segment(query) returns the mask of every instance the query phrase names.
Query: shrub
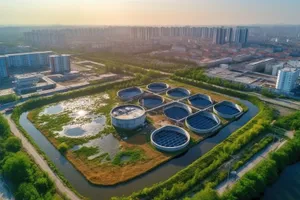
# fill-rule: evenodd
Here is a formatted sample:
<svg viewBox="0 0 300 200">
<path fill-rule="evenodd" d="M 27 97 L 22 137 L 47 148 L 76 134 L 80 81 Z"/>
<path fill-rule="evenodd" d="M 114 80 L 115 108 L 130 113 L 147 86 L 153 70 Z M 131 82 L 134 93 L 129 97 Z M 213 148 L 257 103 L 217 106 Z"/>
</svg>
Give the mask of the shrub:
<svg viewBox="0 0 300 200">
<path fill-rule="evenodd" d="M 5 143 L 5 147 L 7 151 L 12 152 L 16 152 L 20 151 L 22 144 L 21 145 L 21 140 L 19 138 L 12 136 L 8 138 Z"/>
<path fill-rule="evenodd" d="M 67 151 L 69 147 L 68 146 L 64 141 L 63 143 L 62 143 L 58 146 L 58 150 L 63 154 L 65 154 Z"/>
</svg>

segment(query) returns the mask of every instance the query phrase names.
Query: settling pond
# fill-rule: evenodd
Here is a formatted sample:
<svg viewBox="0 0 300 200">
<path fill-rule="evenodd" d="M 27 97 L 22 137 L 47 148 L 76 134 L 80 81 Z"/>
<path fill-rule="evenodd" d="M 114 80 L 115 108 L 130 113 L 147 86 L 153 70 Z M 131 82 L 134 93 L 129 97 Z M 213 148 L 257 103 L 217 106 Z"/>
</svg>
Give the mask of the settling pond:
<svg viewBox="0 0 300 200">
<path fill-rule="evenodd" d="M 99 199 L 103 200 L 108 199 L 113 196 L 129 195 L 134 192 L 150 186 L 158 182 L 166 180 L 180 170 L 186 167 L 201 156 L 210 150 L 229 136 L 233 132 L 245 124 L 259 112 L 258 107 L 247 101 L 241 100 L 239 101 L 248 107 L 248 111 L 237 120 L 229 124 L 218 132 L 218 134 L 201 142 L 190 149 L 184 154 L 173 159 L 148 173 L 143 175 L 128 182 L 114 186 L 106 187 L 93 185 L 86 180 L 70 163 L 66 158 L 59 153 L 59 152 L 34 126 L 27 118 L 27 113 L 23 113 L 20 118 L 20 123 L 25 130 L 29 133 L 34 140 L 56 166 L 65 177 L 79 193 L 91 199 Z"/>
</svg>

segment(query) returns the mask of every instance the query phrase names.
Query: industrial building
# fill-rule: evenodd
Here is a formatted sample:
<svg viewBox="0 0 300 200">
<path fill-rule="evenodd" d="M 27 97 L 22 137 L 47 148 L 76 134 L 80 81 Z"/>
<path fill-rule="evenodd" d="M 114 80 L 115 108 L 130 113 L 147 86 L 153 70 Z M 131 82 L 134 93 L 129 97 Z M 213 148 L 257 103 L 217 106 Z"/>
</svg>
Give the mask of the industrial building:
<svg viewBox="0 0 300 200">
<path fill-rule="evenodd" d="M 151 140 L 151 144 L 158 149 L 163 151 L 172 152 L 178 151 L 184 149 L 189 144 L 190 140 L 190 136 L 188 132 L 182 128 L 181 128 L 177 126 L 168 125 L 158 129 L 153 132 L 152 133 L 150 138 Z"/>
<path fill-rule="evenodd" d="M 4 78 L 9 76 L 8 69 L 7 60 L 6 56 L 0 56 L 0 78 Z"/>
<path fill-rule="evenodd" d="M 297 87 L 300 70 L 300 69 L 296 68 L 293 68 L 287 67 L 280 70 L 279 71 L 276 84 L 276 89 L 282 92 L 287 93 L 292 92 L 290 91 Z"/>
<path fill-rule="evenodd" d="M 7 66 L 10 67 L 38 67 L 49 66 L 49 56 L 54 52 L 50 51 L 45 51 L 41 52 L 33 52 L 23 53 L 9 54 L 5 55 L 5 56 L 7 60 Z"/>
<path fill-rule="evenodd" d="M 123 106 L 118 106 L 112 109 L 111 113 L 111 117 L 112 125 L 118 128 L 130 130 L 133 130 L 139 127 L 143 126 L 144 122 L 145 124 L 146 117 L 146 113 L 144 108 L 140 106 L 134 105 L 121 105 Z"/>
<path fill-rule="evenodd" d="M 70 62 L 70 55 L 66 54 L 61 54 L 63 55 L 53 55 L 49 56 L 50 68 L 52 73 L 67 73 L 71 71 Z"/>
<path fill-rule="evenodd" d="M 33 74 L 16 75 L 14 76 L 15 80 L 14 82 L 15 86 L 15 91 L 20 94 L 23 94 L 37 91 L 38 90 L 45 90 L 52 89 L 56 87 L 56 83 L 50 79 L 45 76 L 41 75 L 43 74 L 31 73 Z"/>
<path fill-rule="evenodd" d="M 266 68 L 268 72 L 269 65 L 270 66 L 272 66 L 274 64 L 275 60 L 274 58 L 268 58 L 254 62 L 250 63 L 245 67 L 246 69 L 246 70 L 254 72 L 265 72 Z"/>
</svg>

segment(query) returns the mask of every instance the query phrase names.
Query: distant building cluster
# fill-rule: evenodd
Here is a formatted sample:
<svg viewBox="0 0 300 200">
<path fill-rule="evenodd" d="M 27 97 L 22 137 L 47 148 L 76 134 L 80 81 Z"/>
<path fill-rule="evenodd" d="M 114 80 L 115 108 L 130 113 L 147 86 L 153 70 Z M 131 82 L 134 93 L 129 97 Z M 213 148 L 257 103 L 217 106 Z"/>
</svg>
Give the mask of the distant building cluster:
<svg viewBox="0 0 300 200">
<path fill-rule="evenodd" d="M 71 69 L 70 64 L 70 55 L 66 54 L 61 54 L 63 55 L 53 55 L 49 56 L 50 68 L 52 73 L 61 73 L 70 72 Z"/>
<path fill-rule="evenodd" d="M 0 78 L 3 77 L 8 77 L 9 73 L 9 68 L 24 67 L 34 67 L 45 66 L 49 66 L 49 56 L 54 52 L 50 51 L 46 51 L 42 52 L 33 52 L 25 53 L 9 54 L 1 56 L 0 57 Z"/>
<path fill-rule="evenodd" d="M 238 27 L 194 27 L 188 26 L 178 27 L 174 26 L 170 27 L 146 27 L 138 26 L 134 27 L 128 26 L 116 26 L 114 27 L 103 27 L 91 28 L 87 27 L 77 28 L 51 29 L 33 30 L 34 31 L 24 33 L 25 41 L 29 44 L 36 46 L 48 46 L 62 47 L 75 42 L 76 44 L 89 43 L 94 42 L 98 46 L 108 47 L 115 42 L 125 43 L 123 42 L 148 41 L 159 39 L 165 39 L 179 37 L 186 37 L 213 40 L 213 43 L 217 44 L 234 43 L 243 44 L 248 41 L 248 28 Z"/>
<path fill-rule="evenodd" d="M 214 28 L 213 41 L 214 44 L 219 44 L 221 45 L 227 43 L 246 44 L 248 41 L 248 28 L 244 28 L 238 27 L 234 29 L 235 28 L 230 27 L 226 28 L 222 27 L 217 27 L 219 28 Z"/>
</svg>

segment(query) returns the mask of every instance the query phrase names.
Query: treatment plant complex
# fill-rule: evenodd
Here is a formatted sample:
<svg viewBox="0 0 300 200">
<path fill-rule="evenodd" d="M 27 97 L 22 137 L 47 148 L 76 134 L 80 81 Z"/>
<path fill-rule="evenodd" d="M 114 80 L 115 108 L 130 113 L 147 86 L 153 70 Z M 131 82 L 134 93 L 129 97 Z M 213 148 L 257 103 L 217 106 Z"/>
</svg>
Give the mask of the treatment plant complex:
<svg viewBox="0 0 300 200">
<path fill-rule="evenodd" d="M 147 114 L 154 115 L 162 113 L 166 120 L 174 124 L 172 125 L 163 125 L 155 129 L 150 136 L 151 144 L 159 150 L 170 152 L 178 151 L 186 148 L 190 141 L 190 131 L 205 137 L 215 133 L 222 126 L 222 122 L 219 117 L 229 120 L 239 117 L 243 112 L 241 106 L 229 101 L 214 102 L 210 96 L 203 94 L 197 94 L 191 95 L 191 93 L 188 89 L 181 87 L 172 88 L 166 83 L 158 82 L 160 83 L 152 83 L 146 86 L 144 90 L 138 87 L 132 87 L 121 90 L 117 92 L 118 97 L 123 101 L 124 105 L 119 105 L 112 109 L 111 116 L 112 125 L 120 129 L 133 130 L 147 126 L 146 117 L 147 119 Z M 129 104 L 126 102 L 133 102 L 137 101 L 139 105 Z"/>
</svg>

